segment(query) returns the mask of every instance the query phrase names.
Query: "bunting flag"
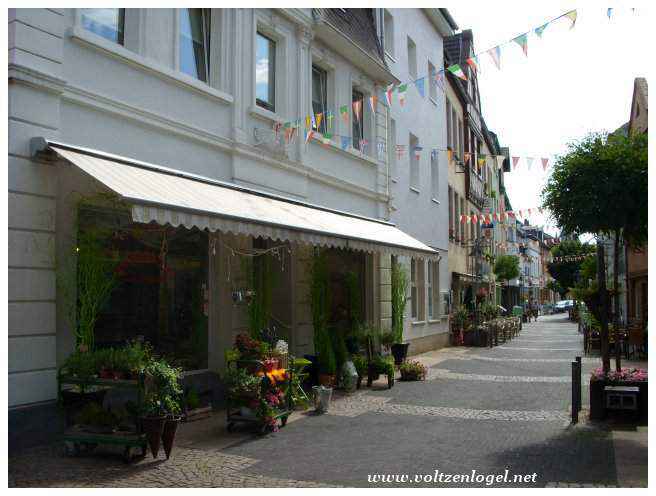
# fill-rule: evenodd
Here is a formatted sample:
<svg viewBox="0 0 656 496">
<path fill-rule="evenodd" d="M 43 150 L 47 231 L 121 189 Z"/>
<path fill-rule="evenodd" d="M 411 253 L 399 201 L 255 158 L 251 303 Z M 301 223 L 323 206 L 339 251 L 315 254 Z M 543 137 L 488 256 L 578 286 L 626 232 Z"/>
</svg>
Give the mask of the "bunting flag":
<svg viewBox="0 0 656 496">
<path fill-rule="evenodd" d="M 316 123 L 315 115 L 313 112 L 311 115 L 311 125 L 312 129 L 317 129 L 318 127 Z"/>
<path fill-rule="evenodd" d="M 369 99 L 370 107 L 372 111 L 372 113 L 376 114 L 376 106 L 378 98 L 376 95 L 373 95 L 369 97 Z"/>
<path fill-rule="evenodd" d="M 478 71 L 478 57 L 476 56 L 474 56 L 467 59 L 466 62 L 474 71 Z"/>
<path fill-rule="evenodd" d="M 447 151 L 448 163 L 451 164 L 453 160 L 453 151 L 449 149 Z"/>
<path fill-rule="evenodd" d="M 450 71 L 450 72 L 461 79 L 465 80 L 466 82 L 467 78 L 459 64 L 454 64 L 446 68 Z"/>
<path fill-rule="evenodd" d="M 574 28 L 577 18 L 577 13 L 576 9 L 571 11 L 563 15 L 567 17 L 571 20 L 570 30 Z"/>
<path fill-rule="evenodd" d="M 481 167 L 484 165 L 485 165 L 485 158 L 479 157 L 477 163 L 478 161 L 478 166 Z"/>
<path fill-rule="evenodd" d="M 607 8 L 607 16 L 609 20 L 611 19 L 611 15 L 612 15 L 613 8 Z"/>
<path fill-rule="evenodd" d="M 365 139 L 361 139 L 359 143 L 360 143 L 360 150 L 363 155 L 367 153 L 366 152 L 368 147 L 368 141 Z"/>
<path fill-rule="evenodd" d="M 486 51 L 489 54 L 493 61 L 496 67 L 500 70 L 500 61 L 501 51 L 500 46 L 497 46 L 493 48 Z"/>
<path fill-rule="evenodd" d="M 348 125 L 349 118 L 348 111 L 348 105 L 344 105 L 340 107 L 340 114 L 346 125 Z"/>
<path fill-rule="evenodd" d="M 469 152 L 464 152 L 464 156 L 465 164 L 468 164 L 471 157 L 471 153 Z"/>
<path fill-rule="evenodd" d="M 350 138 L 347 136 L 341 136 L 341 146 L 342 150 L 347 150 L 348 146 L 349 146 Z"/>
<path fill-rule="evenodd" d="M 415 159 L 419 160 L 423 149 L 423 147 L 417 146 L 415 146 L 414 151 Z"/>
<path fill-rule="evenodd" d="M 401 106 L 404 106 L 405 102 L 407 88 L 407 84 L 403 84 L 399 86 L 398 87 L 397 92 L 399 97 L 399 101 Z"/>
<path fill-rule="evenodd" d="M 443 92 L 444 90 L 444 80 L 443 82 L 444 74 L 444 69 L 440 69 L 437 73 L 435 77 L 436 82 L 438 86 Z"/>
<path fill-rule="evenodd" d="M 545 172 L 548 166 L 549 158 L 541 158 L 542 165 L 543 167 L 543 169 Z"/>
<path fill-rule="evenodd" d="M 405 145 L 396 145 L 396 150 L 397 158 L 400 159 L 401 159 L 404 153 L 405 149 Z"/>
<path fill-rule="evenodd" d="M 332 134 L 328 133 L 325 133 L 322 138 L 322 145 L 325 147 L 329 146 L 331 142 L 331 140 Z"/>
<path fill-rule="evenodd" d="M 505 159 L 505 156 L 503 155 L 497 155 L 496 157 L 497 165 L 497 169 L 500 170 L 503 168 L 503 163 Z"/>
<path fill-rule="evenodd" d="M 320 129 L 321 122 L 323 117 L 323 113 L 320 113 L 316 114 L 316 128 L 319 129 Z"/>
<path fill-rule="evenodd" d="M 394 84 L 390 84 L 387 88 L 385 92 L 386 102 L 387 100 L 387 106 L 390 107 L 392 106 L 392 97 L 394 89 Z"/>
<path fill-rule="evenodd" d="M 534 159 L 533 157 L 526 157 L 527 164 L 528 166 L 528 170 L 530 170 Z"/>
<path fill-rule="evenodd" d="M 326 111 L 326 118 L 328 125 L 329 126 L 327 126 L 329 130 L 332 129 L 332 123 L 334 116 L 332 111 L 328 111 L 327 113 Z"/>
<path fill-rule="evenodd" d="M 314 131 L 311 129 L 307 131 L 306 136 L 305 143 L 307 144 L 312 138 L 314 134 Z"/>
<path fill-rule="evenodd" d="M 539 38 L 541 38 L 543 33 L 547 26 L 548 26 L 549 22 L 546 23 L 534 29 L 534 31 Z"/>
<path fill-rule="evenodd" d="M 438 149 L 434 148 L 431 151 L 431 156 L 430 154 L 431 160 L 436 160 L 438 157 Z"/>
<path fill-rule="evenodd" d="M 515 170 L 520 159 L 521 158 L 517 156 L 513 156 L 512 159 L 513 170 Z"/>
<path fill-rule="evenodd" d="M 421 97 L 424 98 L 425 96 L 425 77 L 421 77 L 423 78 L 415 79 L 414 83 Z"/>
<path fill-rule="evenodd" d="M 526 57 L 527 56 L 528 56 L 527 52 L 528 44 L 527 34 L 526 33 L 521 35 L 514 38 L 513 41 L 515 41 L 522 49 Z"/>
<path fill-rule="evenodd" d="M 357 101 L 353 101 L 352 105 L 353 107 L 354 119 L 359 122 L 361 121 L 362 104 L 362 100 L 355 100 Z"/>
<path fill-rule="evenodd" d="M 460 223 L 463 224 L 466 222 L 467 218 L 467 216 L 461 214 L 460 217 Z"/>
</svg>

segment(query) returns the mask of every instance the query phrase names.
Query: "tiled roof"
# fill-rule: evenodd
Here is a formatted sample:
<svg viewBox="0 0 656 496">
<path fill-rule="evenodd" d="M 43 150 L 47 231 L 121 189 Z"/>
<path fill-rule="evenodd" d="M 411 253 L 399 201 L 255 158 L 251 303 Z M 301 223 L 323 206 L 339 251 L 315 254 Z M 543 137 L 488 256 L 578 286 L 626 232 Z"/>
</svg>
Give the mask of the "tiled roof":
<svg viewBox="0 0 656 496">
<path fill-rule="evenodd" d="M 374 9 L 345 9 L 335 8 L 333 9 L 314 9 L 314 16 L 322 19 L 330 24 L 340 32 L 357 44 L 366 52 L 387 67 L 382 47 L 377 36 L 376 27 L 374 20 Z"/>
</svg>

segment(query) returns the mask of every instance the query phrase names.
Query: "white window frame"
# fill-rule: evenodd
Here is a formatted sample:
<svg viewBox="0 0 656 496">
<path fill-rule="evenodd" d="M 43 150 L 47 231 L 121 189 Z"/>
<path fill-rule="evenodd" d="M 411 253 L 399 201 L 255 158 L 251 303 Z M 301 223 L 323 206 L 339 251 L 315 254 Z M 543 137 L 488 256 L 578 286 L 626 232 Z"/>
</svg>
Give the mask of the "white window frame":
<svg viewBox="0 0 656 496">
<path fill-rule="evenodd" d="M 259 116 L 279 121 L 285 120 L 290 102 L 292 101 L 291 94 L 292 89 L 288 83 L 289 65 L 287 54 L 290 53 L 289 46 L 289 40 L 293 38 L 293 33 L 288 31 L 280 24 L 273 24 L 271 19 L 262 12 L 258 11 L 255 15 L 252 32 L 252 52 L 251 56 L 252 82 L 251 112 Z M 257 105 L 257 94 L 255 73 L 257 46 L 257 32 L 268 37 L 275 42 L 275 99 L 274 112 Z"/>
<path fill-rule="evenodd" d="M 435 79 L 436 69 L 430 60 L 428 60 L 427 68 L 428 72 L 427 75 L 429 82 L 429 97 L 431 101 L 435 104 L 437 104 L 437 83 Z"/>
<path fill-rule="evenodd" d="M 390 177 L 393 182 L 396 182 L 398 178 L 398 160 L 397 156 L 396 145 L 398 144 L 396 126 L 396 120 L 390 117 L 390 122 L 388 134 L 388 154 Z"/>
<path fill-rule="evenodd" d="M 412 321 L 418 321 L 418 298 L 417 275 L 417 259 L 413 258 L 411 259 L 410 280 L 410 289 L 411 317 Z"/>
<path fill-rule="evenodd" d="M 389 58 L 395 61 L 395 56 L 394 43 L 395 39 L 394 26 L 394 17 L 388 9 L 383 9 L 384 14 L 383 15 L 384 47 L 385 53 Z"/>
<path fill-rule="evenodd" d="M 432 199 L 437 202 L 439 202 L 439 185 L 440 187 L 439 178 L 439 152 L 435 153 L 431 152 L 430 157 L 431 179 L 431 189 Z"/>
<path fill-rule="evenodd" d="M 219 58 L 219 53 L 214 53 L 214 46 L 218 45 L 213 41 L 215 36 L 220 36 L 216 22 L 218 20 L 214 14 L 214 9 L 202 9 L 205 13 L 209 15 L 209 41 L 205 47 L 206 67 L 207 81 L 202 80 L 180 70 L 180 49 L 181 51 L 180 39 L 181 35 L 180 30 L 180 24 L 181 20 L 180 11 L 184 9 L 175 9 L 175 27 L 174 31 L 175 35 L 174 50 L 175 50 L 174 61 L 174 69 L 184 75 L 197 81 L 202 84 L 206 84 L 209 86 L 214 86 L 214 82 L 216 75 L 216 71 L 214 67 Z"/>
<path fill-rule="evenodd" d="M 428 320 L 436 320 L 442 316 L 441 307 L 439 273 L 439 261 L 428 260 L 427 292 L 428 298 Z"/>
<path fill-rule="evenodd" d="M 409 185 L 410 189 L 418 193 L 420 190 L 420 171 L 422 153 L 419 158 L 416 158 L 415 153 L 415 148 L 420 145 L 418 137 L 411 133 L 408 134 L 409 167 Z"/>
<path fill-rule="evenodd" d="M 412 80 L 413 81 L 417 79 L 417 73 L 418 69 L 417 62 L 417 48 L 416 44 L 413 39 L 409 36 L 407 36 L 407 49 L 408 69 L 408 73 Z"/>
</svg>

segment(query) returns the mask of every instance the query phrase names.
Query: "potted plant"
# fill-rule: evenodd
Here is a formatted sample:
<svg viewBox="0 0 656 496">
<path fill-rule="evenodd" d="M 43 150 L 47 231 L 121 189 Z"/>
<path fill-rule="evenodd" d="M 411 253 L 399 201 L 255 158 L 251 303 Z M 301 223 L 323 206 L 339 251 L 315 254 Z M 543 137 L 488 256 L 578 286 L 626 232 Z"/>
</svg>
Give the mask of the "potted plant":
<svg viewBox="0 0 656 496">
<path fill-rule="evenodd" d="M 611 371 L 607 374 L 604 373 L 602 368 L 597 368 L 591 373 L 590 382 L 590 420 L 602 420 L 605 415 L 605 386 L 630 386 L 639 388 L 638 401 L 638 414 L 640 422 L 647 423 L 648 387 L 648 375 L 647 370 L 631 368 L 624 368 L 619 371 Z"/>
<path fill-rule="evenodd" d="M 401 374 L 401 380 L 408 381 L 414 381 L 425 380 L 427 373 L 427 367 L 418 361 L 407 361 L 400 365 L 399 369 Z"/>
<path fill-rule="evenodd" d="M 145 432 L 154 457 L 158 455 L 160 437 L 164 442 L 164 446 L 167 459 L 169 458 L 180 419 L 180 401 L 182 390 L 179 381 L 181 370 L 170 366 L 165 360 L 151 360 L 146 367 L 147 391 L 144 412 L 142 416 L 142 425 Z"/>
<path fill-rule="evenodd" d="M 408 351 L 409 343 L 403 343 L 404 316 L 407 303 L 407 298 L 408 278 L 405 269 L 396 262 L 392 264 L 391 276 L 392 302 L 392 330 L 394 337 L 394 342 L 390 347 L 396 365 L 400 365 L 405 360 Z"/>
<path fill-rule="evenodd" d="M 390 389 L 394 386 L 395 372 L 395 368 L 394 363 L 391 357 L 385 357 L 378 355 L 373 359 L 369 365 L 370 369 L 370 374 L 372 378 L 377 377 L 382 374 L 387 376 L 388 384 L 388 388 Z"/>
</svg>

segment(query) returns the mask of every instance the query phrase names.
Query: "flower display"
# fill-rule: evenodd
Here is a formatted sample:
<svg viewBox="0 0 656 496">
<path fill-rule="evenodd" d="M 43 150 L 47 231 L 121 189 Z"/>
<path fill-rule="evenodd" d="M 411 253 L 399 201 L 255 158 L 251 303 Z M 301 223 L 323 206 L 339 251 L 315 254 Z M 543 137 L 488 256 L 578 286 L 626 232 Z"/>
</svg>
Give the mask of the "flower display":
<svg viewBox="0 0 656 496">
<path fill-rule="evenodd" d="M 597 368 L 592 371 L 591 378 L 593 380 L 605 380 L 613 382 L 624 382 L 647 381 L 648 375 L 647 371 L 643 369 L 629 368 L 624 368 L 619 371 L 610 371 L 606 376 L 604 373 L 602 368 Z"/>
</svg>

